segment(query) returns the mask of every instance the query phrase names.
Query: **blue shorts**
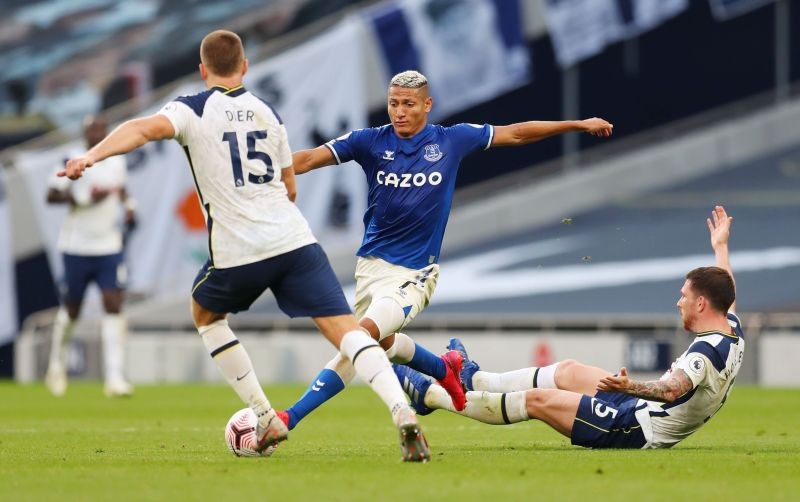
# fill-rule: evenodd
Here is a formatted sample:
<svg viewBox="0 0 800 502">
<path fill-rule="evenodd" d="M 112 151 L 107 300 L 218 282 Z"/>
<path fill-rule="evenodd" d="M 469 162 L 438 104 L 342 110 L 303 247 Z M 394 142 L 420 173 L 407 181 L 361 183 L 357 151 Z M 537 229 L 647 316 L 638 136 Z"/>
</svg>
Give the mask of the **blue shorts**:
<svg viewBox="0 0 800 502">
<path fill-rule="evenodd" d="M 91 282 L 95 282 L 101 290 L 117 290 L 124 289 L 127 274 L 125 268 L 122 253 L 96 256 L 83 256 L 64 253 L 63 258 L 64 267 L 63 296 L 64 302 L 70 304 L 82 303 L 86 289 Z"/>
<path fill-rule="evenodd" d="M 352 312 L 345 298 L 340 285 L 321 246 L 315 243 L 274 257 L 250 264 L 222 269 L 214 268 L 209 260 L 201 269 L 194 282 L 192 296 L 202 307 L 215 313 L 234 313 L 247 310 L 266 289 L 271 289 L 281 310 L 291 317 L 321 317 L 348 314 Z"/>
<path fill-rule="evenodd" d="M 647 442 L 641 427 L 635 416 L 637 410 L 646 407 L 645 403 L 636 408 L 638 398 L 629 395 L 618 393 L 597 392 L 594 397 L 584 395 L 581 399 L 574 423 L 571 438 L 572 444 L 592 448 L 623 448 L 640 449 L 644 447 Z"/>
</svg>

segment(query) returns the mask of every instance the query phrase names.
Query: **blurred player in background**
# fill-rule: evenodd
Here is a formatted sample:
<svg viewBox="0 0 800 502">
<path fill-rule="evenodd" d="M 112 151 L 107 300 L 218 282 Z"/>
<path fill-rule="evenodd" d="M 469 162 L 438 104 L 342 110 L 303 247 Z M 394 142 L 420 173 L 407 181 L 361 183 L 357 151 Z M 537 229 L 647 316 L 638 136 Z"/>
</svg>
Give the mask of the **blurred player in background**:
<svg viewBox="0 0 800 502">
<path fill-rule="evenodd" d="M 56 396 L 64 395 L 67 387 L 67 371 L 66 348 L 80 313 L 87 288 L 92 281 L 100 288 L 104 312 L 101 329 L 105 385 L 104 392 L 108 397 L 132 395 L 133 389 L 124 376 L 124 344 L 127 332 L 126 320 L 122 312 L 124 289 L 127 277 L 123 256 L 123 231 L 120 210 L 124 208 L 124 226 L 127 231 L 135 226 L 135 201 L 126 193 L 127 166 L 123 156 L 105 160 L 102 169 L 92 171 L 89 175 L 74 183 L 62 177 L 52 175 L 46 201 L 53 204 L 69 204 L 69 211 L 59 233 L 58 248 L 63 255 L 64 275 L 62 291 L 62 305 L 55 316 L 49 362 L 45 381 L 49 390 Z M 84 136 L 87 148 L 95 147 L 108 133 L 106 121 L 100 116 L 88 116 L 84 123 Z"/>
<path fill-rule="evenodd" d="M 308 224 L 293 202 L 296 194 L 292 157 L 284 124 L 270 105 L 244 89 L 242 78 L 249 67 L 240 38 L 232 32 L 221 30 L 208 34 L 201 43 L 199 71 L 209 90 L 190 96 L 182 96 L 164 106 L 158 114 L 125 122 L 86 154 L 70 160 L 62 174 L 77 180 L 85 169 L 106 158 L 131 151 L 149 141 L 175 138 L 184 148 L 195 180 L 198 195 L 207 217 L 209 237 L 209 260 L 199 273 L 193 286 L 191 305 L 194 322 L 209 353 L 230 385 L 257 416 L 258 450 L 263 450 L 287 438 L 288 428 L 277 415 L 261 388 L 248 354 L 228 325 L 227 314 L 246 310 L 268 288 L 272 290 L 281 309 L 292 317 L 312 317 L 323 335 L 353 363 L 355 370 L 386 403 L 400 432 L 403 461 L 427 461 L 430 457 L 425 439 L 381 346 L 362 331 L 351 311 L 326 256 L 309 229 Z"/>
<path fill-rule="evenodd" d="M 728 243 L 732 219 L 721 206 L 716 206 L 707 222 L 716 266 L 696 268 L 687 274 L 677 305 L 685 329 L 696 334 L 688 348 L 659 380 L 641 381 L 631 379 L 623 366 L 616 376 L 602 369 L 567 360 L 540 368 L 529 368 L 503 373 L 484 372 L 472 361 L 467 362 L 462 375 L 469 389 L 466 408 L 461 414 L 489 424 L 506 424 L 535 419 L 541 420 L 572 440 L 572 444 L 595 448 L 670 448 L 698 430 L 723 406 L 737 376 L 743 357 L 745 345 L 741 323 L 735 312 L 735 285 L 729 260 Z M 445 391 L 414 370 L 403 366 L 394 367 L 419 414 L 426 414 L 435 409 L 454 410 Z M 466 352 L 460 340 L 453 338 L 448 347 L 461 351 L 466 360 Z"/>
<path fill-rule="evenodd" d="M 388 113 L 391 124 L 380 127 L 355 130 L 314 149 L 293 153 L 295 172 L 300 174 L 322 167 L 354 160 L 362 166 L 368 182 L 368 208 L 364 217 L 365 231 L 356 268 L 356 313 L 362 327 L 378 340 L 393 362 L 405 364 L 436 379 L 450 395 L 457 410 L 463 409 L 466 402 L 458 375 L 463 361 L 457 351 L 451 351 L 439 358 L 399 331 L 428 305 L 438 280 L 440 251 L 461 160 L 468 154 L 491 147 L 524 145 L 561 133 L 584 132 L 603 137 L 611 136 L 613 125 L 599 117 L 580 121 L 528 122 L 502 126 L 463 124 L 447 127 L 427 123 L 427 117 L 433 106 L 426 77 L 417 71 L 406 71 L 392 77 L 388 91 Z M 300 400 L 281 415 L 291 428 L 317 407 L 343 389 L 353 376 L 353 370 L 347 359 L 338 354 L 320 373 Z"/>
</svg>

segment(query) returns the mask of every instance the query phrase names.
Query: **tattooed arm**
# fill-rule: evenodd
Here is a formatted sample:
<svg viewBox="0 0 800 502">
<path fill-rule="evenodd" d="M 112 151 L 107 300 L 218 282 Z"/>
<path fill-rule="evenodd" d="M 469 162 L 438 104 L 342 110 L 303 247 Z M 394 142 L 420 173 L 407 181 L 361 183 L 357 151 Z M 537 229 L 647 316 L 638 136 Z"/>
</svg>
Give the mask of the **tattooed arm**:
<svg viewBox="0 0 800 502">
<path fill-rule="evenodd" d="M 665 402 L 672 402 L 691 390 L 694 384 L 681 368 L 675 368 L 668 379 L 642 382 L 628 378 L 627 370 L 623 366 L 617 376 L 609 376 L 601 379 L 597 387 L 599 391 L 623 393 L 654 401 Z"/>
</svg>

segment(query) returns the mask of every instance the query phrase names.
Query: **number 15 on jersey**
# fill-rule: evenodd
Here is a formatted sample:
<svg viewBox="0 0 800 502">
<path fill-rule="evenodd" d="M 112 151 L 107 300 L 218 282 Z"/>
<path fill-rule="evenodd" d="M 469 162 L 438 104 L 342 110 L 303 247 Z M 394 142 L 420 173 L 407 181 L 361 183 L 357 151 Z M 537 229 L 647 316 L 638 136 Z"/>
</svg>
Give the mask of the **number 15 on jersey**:
<svg viewBox="0 0 800 502">
<path fill-rule="evenodd" d="M 248 182 L 255 184 L 262 184 L 270 182 L 274 179 L 274 169 L 272 164 L 272 160 L 267 153 L 256 150 L 256 140 L 267 138 L 267 131 L 263 130 L 246 132 L 247 148 L 247 159 L 259 161 L 265 165 L 267 173 L 259 175 L 248 173 Z M 222 141 L 228 143 L 230 153 L 234 183 L 236 187 L 243 187 L 245 184 L 237 134 L 236 132 L 225 132 L 222 136 Z"/>
</svg>

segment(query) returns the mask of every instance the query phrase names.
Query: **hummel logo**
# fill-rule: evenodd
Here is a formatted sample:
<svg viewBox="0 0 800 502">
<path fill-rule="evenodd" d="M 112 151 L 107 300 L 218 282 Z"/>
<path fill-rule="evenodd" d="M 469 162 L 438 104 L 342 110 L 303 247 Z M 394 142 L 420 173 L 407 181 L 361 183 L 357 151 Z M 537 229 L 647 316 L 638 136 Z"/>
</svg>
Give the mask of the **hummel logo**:
<svg viewBox="0 0 800 502">
<path fill-rule="evenodd" d="M 237 381 L 240 381 L 247 376 L 250 372 L 250 370 L 249 369 L 246 373 L 240 376 L 237 376 Z"/>
<path fill-rule="evenodd" d="M 390 150 L 385 150 L 384 154 L 382 158 L 382 159 L 387 160 L 394 160 L 395 152 Z"/>
<path fill-rule="evenodd" d="M 324 387 L 325 383 L 318 379 L 317 379 L 314 385 L 312 385 L 312 389 L 313 391 L 317 391 L 321 390 L 322 387 Z"/>
</svg>

